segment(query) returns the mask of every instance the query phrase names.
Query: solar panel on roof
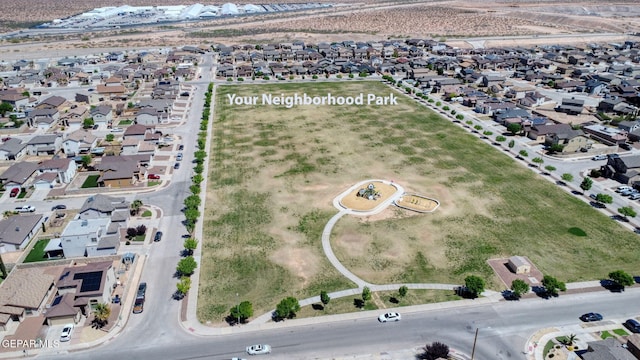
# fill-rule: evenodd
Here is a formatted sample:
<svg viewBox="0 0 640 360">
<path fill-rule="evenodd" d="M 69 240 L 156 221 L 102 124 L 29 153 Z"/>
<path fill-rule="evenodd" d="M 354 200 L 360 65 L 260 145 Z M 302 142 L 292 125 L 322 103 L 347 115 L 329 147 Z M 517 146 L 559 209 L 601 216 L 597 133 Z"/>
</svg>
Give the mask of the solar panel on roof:
<svg viewBox="0 0 640 360">
<path fill-rule="evenodd" d="M 94 271 L 96 272 L 79 273 L 74 275 L 74 280 L 81 280 L 82 282 L 80 292 L 91 292 L 99 290 L 100 288 L 102 276 L 102 271 Z"/>
</svg>

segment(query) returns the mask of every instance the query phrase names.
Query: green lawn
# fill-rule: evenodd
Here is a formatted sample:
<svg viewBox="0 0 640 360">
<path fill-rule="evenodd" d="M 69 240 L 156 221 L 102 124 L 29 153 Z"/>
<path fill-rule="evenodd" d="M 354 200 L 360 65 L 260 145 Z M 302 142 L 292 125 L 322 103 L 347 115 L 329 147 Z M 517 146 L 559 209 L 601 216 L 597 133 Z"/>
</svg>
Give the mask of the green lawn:
<svg viewBox="0 0 640 360">
<path fill-rule="evenodd" d="M 133 122 L 133 120 L 121 120 L 118 124 L 119 126 L 126 125 L 131 125 Z"/>
<path fill-rule="evenodd" d="M 301 106 L 288 109 L 284 106 L 229 106 L 227 95 L 258 96 L 262 94 L 355 95 L 361 93 L 389 94 L 391 90 L 380 83 L 354 81 L 347 83 L 282 84 L 217 86 L 209 180 L 206 195 L 198 316 L 201 321 L 220 321 L 237 301 L 250 300 L 256 313 L 272 309 L 284 297 L 292 295 L 301 298 L 354 287 L 329 264 L 323 254 L 320 238 L 324 225 L 337 211 L 330 203 L 334 197 L 356 182 L 369 178 L 394 179 L 408 190 L 439 199 L 441 207 L 432 214 L 412 216 L 406 212 L 390 210 L 383 218 L 364 220 L 348 215 L 339 220 L 331 235 L 334 251 L 344 265 L 359 276 L 373 283 L 423 282 L 463 283 L 466 276 L 473 274 L 486 278 L 489 289 L 502 290 L 486 260 L 492 258 L 519 255 L 528 256 L 542 272 L 567 282 L 599 279 L 617 268 L 634 274 L 640 264 L 640 248 L 636 246 L 637 236 L 530 169 L 518 164 L 501 150 L 489 145 L 421 105 L 399 96 L 397 106 Z"/>
<path fill-rule="evenodd" d="M 91 188 L 98 187 L 98 181 L 99 175 L 89 175 L 82 185 L 81 188 Z"/>
<path fill-rule="evenodd" d="M 148 187 L 151 187 L 159 185 L 162 182 L 158 181 L 148 181 Z"/>
<path fill-rule="evenodd" d="M 141 216 L 144 217 L 150 217 L 152 216 L 152 212 L 149 210 L 145 210 L 142 214 Z"/>
<path fill-rule="evenodd" d="M 50 239 L 42 239 L 37 242 L 29 253 L 25 258 L 24 263 L 44 261 L 49 260 L 45 256 L 44 250 L 48 243 Z"/>
<path fill-rule="evenodd" d="M 367 303 L 364 308 L 357 307 L 356 304 L 361 298 L 361 296 L 352 296 L 335 299 L 331 299 L 329 303 L 325 307 L 320 303 L 302 307 L 296 317 L 299 318 L 338 314 L 352 312 L 362 310 L 370 310 L 391 308 L 457 300 L 462 299 L 452 291 L 434 290 L 409 290 L 407 294 L 404 298 L 399 297 L 397 291 L 385 291 L 372 293 L 372 300 Z"/>
<path fill-rule="evenodd" d="M 21 187 L 20 192 L 17 197 L 17 199 L 21 199 L 25 197 L 27 195 L 27 191 Z"/>
</svg>

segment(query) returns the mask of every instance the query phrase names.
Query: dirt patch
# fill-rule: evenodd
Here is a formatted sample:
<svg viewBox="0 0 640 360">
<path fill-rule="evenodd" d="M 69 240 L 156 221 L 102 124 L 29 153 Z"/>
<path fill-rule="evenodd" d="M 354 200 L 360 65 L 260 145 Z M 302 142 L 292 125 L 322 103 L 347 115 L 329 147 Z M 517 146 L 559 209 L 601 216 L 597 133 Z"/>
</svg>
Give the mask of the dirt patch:
<svg viewBox="0 0 640 360">
<path fill-rule="evenodd" d="M 304 287 L 307 286 L 311 278 L 315 276 L 319 268 L 319 260 L 312 250 L 301 248 L 292 248 L 284 247 L 273 253 L 270 259 L 275 263 L 282 265 L 288 269 L 300 279 L 300 286 Z"/>
<path fill-rule="evenodd" d="M 356 188 L 344 197 L 340 201 L 343 206 L 350 209 L 358 211 L 370 211 L 374 209 L 397 192 L 397 188 L 391 185 L 378 181 L 373 181 L 373 182 L 366 184 L 361 187 Z M 359 194 L 369 191 L 371 194 L 368 198 L 366 196 L 359 196 Z"/>
<path fill-rule="evenodd" d="M 432 199 L 427 198 L 423 196 L 414 194 L 406 194 L 399 198 L 396 202 L 399 206 L 414 210 L 421 212 L 431 212 L 435 210 L 439 206 L 438 202 Z"/>
</svg>

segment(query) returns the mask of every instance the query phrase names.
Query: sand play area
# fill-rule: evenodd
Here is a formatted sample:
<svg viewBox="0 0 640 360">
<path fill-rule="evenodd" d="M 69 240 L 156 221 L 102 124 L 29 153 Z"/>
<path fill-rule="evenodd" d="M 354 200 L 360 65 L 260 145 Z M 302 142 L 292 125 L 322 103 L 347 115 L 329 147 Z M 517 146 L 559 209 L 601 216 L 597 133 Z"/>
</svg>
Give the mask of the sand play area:
<svg viewBox="0 0 640 360">
<path fill-rule="evenodd" d="M 380 181 L 372 181 L 352 187 L 348 193 L 340 199 L 340 204 L 344 207 L 356 211 L 372 211 L 391 197 L 398 192 L 398 188 L 391 183 L 387 183 Z M 372 196 L 359 196 L 359 192 L 366 192 L 370 191 Z"/>
</svg>

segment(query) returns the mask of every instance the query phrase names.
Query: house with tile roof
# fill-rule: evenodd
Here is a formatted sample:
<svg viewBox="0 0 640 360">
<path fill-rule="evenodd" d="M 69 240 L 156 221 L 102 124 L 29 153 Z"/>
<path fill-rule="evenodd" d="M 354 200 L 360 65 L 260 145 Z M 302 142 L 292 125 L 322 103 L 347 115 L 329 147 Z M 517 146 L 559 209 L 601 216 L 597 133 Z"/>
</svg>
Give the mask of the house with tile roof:
<svg viewBox="0 0 640 360">
<path fill-rule="evenodd" d="M 14 138 L 10 138 L 3 142 L 0 146 L 0 160 L 6 161 L 7 160 L 18 160 L 25 156 L 27 152 L 26 149 L 26 143 L 23 143 L 20 139 Z"/>
<path fill-rule="evenodd" d="M 51 159 L 40 162 L 37 171 L 38 175 L 46 173 L 52 173 L 56 174 L 59 183 L 70 183 L 76 175 L 77 168 L 77 164 L 73 159 L 69 158 L 59 158 L 57 159 Z"/>
<path fill-rule="evenodd" d="M 0 182 L 7 191 L 15 187 L 25 187 L 30 184 L 31 178 L 38 168 L 38 164 L 31 162 L 27 162 L 21 161 L 13 164 L 0 175 Z"/>
<path fill-rule="evenodd" d="M 62 143 L 62 136 L 55 134 L 50 134 L 46 135 L 39 135 L 34 137 L 27 142 L 27 155 L 38 156 L 55 155 L 61 149 Z"/>
<path fill-rule="evenodd" d="M 21 250 L 25 248 L 33 236 L 38 232 L 43 221 L 43 216 L 40 214 L 22 214 L 10 216 L 5 219 L 0 220 L 0 253 L 12 252 Z"/>
<path fill-rule="evenodd" d="M 67 137 L 63 140 L 62 145 L 62 149 L 67 156 L 76 156 L 82 154 L 88 154 L 96 146 L 98 142 L 98 138 L 89 131 L 84 129 L 79 129 L 67 135 Z"/>
</svg>

